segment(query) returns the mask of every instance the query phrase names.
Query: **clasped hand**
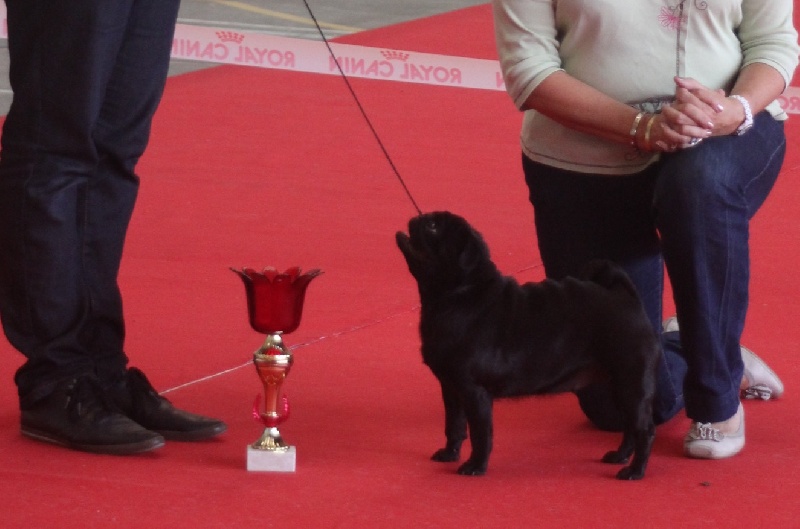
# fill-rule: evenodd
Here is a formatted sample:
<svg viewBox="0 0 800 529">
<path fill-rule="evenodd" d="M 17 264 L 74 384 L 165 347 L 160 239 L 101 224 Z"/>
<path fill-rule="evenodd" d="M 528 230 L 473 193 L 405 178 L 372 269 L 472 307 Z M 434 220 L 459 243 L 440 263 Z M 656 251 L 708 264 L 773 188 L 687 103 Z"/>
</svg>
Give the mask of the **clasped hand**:
<svg viewBox="0 0 800 529">
<path fill-rule="evenodd" d="M 726 96 L 724 90 L 708 88 L 692 78 L 675 77 L 676 89 L 674 102 L 664 105 L 661 113 L 655 115 L 652 130 L 652 149 L 661 152 L 671 152 L 695 146 L 705 139 L 714 136 L 731 134 L 743 119 L 743 108 L 739 102 Z"/>
</svg>

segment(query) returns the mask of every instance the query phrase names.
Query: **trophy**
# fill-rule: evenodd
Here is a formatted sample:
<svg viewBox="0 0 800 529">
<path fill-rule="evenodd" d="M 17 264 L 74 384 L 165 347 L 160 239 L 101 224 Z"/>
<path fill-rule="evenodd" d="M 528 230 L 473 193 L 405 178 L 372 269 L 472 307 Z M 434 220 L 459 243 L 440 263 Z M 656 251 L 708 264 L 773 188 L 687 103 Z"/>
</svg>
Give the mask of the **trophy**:
<svg viewBox="0 0 800 529">
<path fill-rule="evenodd" d="M 250 326 L 256 331 L 268 335 L 261 347 L 253 353 L 253 362 L 264 389 L 264 410 L 259 409 L 260 396 L 256 398 L 253 408 L 253 417 L 265 426 L 262 436 L 247 448 L 247 470 L 294 472 L 296 463 L 296 448 L 285 443 L 277 427 L 286 421 L 289 415 L 288 397 L 281 394 L 282 386 L 293 364 L 293 356 L 283 341 L 283 336 L 296 330 L 300 322 L 306 290 L 311 280 L 323 273 L 319 268 L 302 273 L 300 268 L 294 266 L 282 273 L 269 266 L 260 272 L 251 268 L 231 269 L 241 277 L 245 285 Z"/>
</svg>

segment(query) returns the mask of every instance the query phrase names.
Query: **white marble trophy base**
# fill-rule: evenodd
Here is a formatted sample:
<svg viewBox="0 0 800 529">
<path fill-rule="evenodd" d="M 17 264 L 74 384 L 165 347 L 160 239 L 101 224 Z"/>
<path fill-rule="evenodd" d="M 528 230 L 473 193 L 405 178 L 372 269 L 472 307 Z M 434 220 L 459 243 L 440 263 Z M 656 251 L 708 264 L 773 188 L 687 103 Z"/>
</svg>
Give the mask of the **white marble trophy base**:
<svg viewBox="0 0 800 529">
<path fill-rule="evenodd" d="M 253 471 L 276 472 L 295 472 L 296 468 L 296 446 L 290 446 L 285 450 L 267 450 L 254 448 L 250 445 L 247 446 L 247 471 Z"/>
</svg>

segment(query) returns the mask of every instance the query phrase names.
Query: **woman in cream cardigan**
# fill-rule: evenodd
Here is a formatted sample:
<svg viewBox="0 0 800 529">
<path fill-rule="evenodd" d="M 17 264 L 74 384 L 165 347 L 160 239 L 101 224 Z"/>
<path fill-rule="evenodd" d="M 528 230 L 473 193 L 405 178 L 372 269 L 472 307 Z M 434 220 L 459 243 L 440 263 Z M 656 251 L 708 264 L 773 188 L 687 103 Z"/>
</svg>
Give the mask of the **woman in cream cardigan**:
<svg viewBox="0 0 800 529">
<path fill-rule="evenodd" d="M 664 358 L 660 369 L 654 415 L 659 424 L 684 409 L 693 422 L 683 444 L 690 457 L 721 458 L 737 454 L 745 444 L 742 396 L 779 397 L 784 385 L 762 360 L 740 345 L 748 303 L 749 264 L 748 223 L 770 192 L 780 170 L 787 145 L 782 123 L 787 117 L 776 100 L 789 84 L 798 61 L 797 33 L 792 24 L 792 0 L 493 0 L 497 45 L 508 93 L 524 115 L 521 136 L 524 171 L 534 209 L 538 244 L 547 275 L 554 278 L 577 273 L 590 258 L 611 258 L 624 266 L 636 285 L 655 328 L 661 330 L 664 263 L 673 289 L 678 316 L 664 328 Z M 585 414 L 602 429 L 621 428 L 608 388 L 597 384 L 578 393 Z"/>
</svg>

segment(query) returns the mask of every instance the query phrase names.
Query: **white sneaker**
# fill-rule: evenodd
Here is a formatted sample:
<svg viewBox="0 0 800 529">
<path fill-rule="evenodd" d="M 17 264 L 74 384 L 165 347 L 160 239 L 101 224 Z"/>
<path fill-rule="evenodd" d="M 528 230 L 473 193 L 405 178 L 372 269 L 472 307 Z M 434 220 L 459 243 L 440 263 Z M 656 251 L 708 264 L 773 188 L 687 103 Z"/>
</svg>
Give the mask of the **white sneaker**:
<svg viewBox="0 0 800 529">
<path fill-rule="evenodd" d="M 773 398 L 779 398 L 784 392 L 784 385 L 775 372 L 759 357 L 752 351 L 744 346 L 740 346 L 740 351 L 744 365 L 744 376 L 746 380 L 747 386 L 741 390 L 741 397 L 745 399 L 754 399 L 769 400 Z M 680 330 L 677 318 L 673 316 L 664 321 L 662 326 L 663 332 L 671 332 Z"/>
<path fill-rule="evenodd" d="M 747 387 L 741 390 L 742 397 L 746 399 L 754 399 L 759 398 L 763 400 L 768 400 L 772 398 L 778 398 L 784 393 L 784 386 L 782 382 L 779 378 L 766 363 L 748 348 L 741 346 L 740 348 L 744 365 L 744 376 L 747 382 Z"/>
<path fill-rule="evenodd" d="M 735 433 L 726 435 L 709 423 L 694 422 L 684 439 L 684 452 L 688 457 L 706 459 L 721 459 L 730 457 L 737 454 L 744 448 L 745 441 L 744 410 L 740 402 L 737 413 L 741 418 L 739 427 Z"/>
</svg>

